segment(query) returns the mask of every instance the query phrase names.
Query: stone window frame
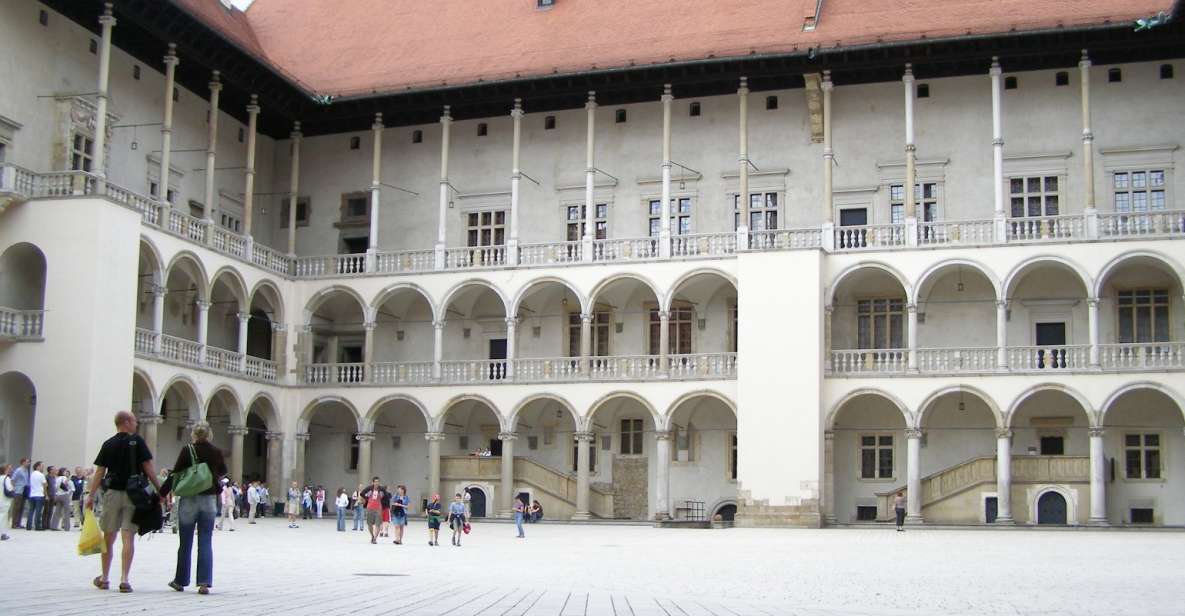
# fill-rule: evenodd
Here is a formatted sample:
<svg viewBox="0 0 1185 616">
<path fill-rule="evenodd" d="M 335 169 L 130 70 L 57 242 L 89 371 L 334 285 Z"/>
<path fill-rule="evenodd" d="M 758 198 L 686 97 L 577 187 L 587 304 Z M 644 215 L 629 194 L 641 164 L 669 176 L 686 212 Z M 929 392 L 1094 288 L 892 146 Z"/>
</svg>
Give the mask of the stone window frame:
<svg viewBox="0 0 1185 616">
<path fill-rule="evenodd" d="M 695 193 L 682 192 L 678 194 L 672 192 L 671 197 L 670 217 L 671 221 L 670 227 L 671 237 L 695 234 L 695 217 L 697 197 Z M 642 198 L 642 207 L 646 214 L 647 225 L 646 229 L 647 237 L 658 238 L 661 232 L 661 194 Z M 688 223 L 688 233 L 680 233 L 679 228 L 679 222 L 680 218 L 686 218 Z M 688 200 L 688 209 L 686 214 L 678 210 L 680 203 L 684 200 Z M 659 222 L 657 233 L 652 230 L 653 222 Z M 660 208 L 658 214 L 653 211 L 656 203 Z"/>
<path fill-rule="evenodd" d="M 72 159 L 74 136 L 80 134 L 93 141 L 96 139 L 95 130 L 97 126 L 97 105 L 80 96 L 59 96 L 54 98 L 57 108 L 57 136 L 55 140 L 55 162 L 65 171 L 73 170 Z M 114 127 L 121 117 L 109 110 L 106 115 L 106 138 L 104 144 L 105 157 L 109 162 Z"/>
<path fill-rule="evenodd" d="M 652 346 L 657 347 L 660 341 L 654 341 L 652 345 L 651 323 L 660 322 L 651 320 L 651 316 L 661 308 L 656 301 L 646 301 L 642 303 L 644 317 L 644 347 L 647 355 L 655 357 L 661 355 L 662 349 L 658 348 L 656 353 L 649 352 Z M 698 329 L 695 325 L 697 314 L 694 304 L 686 300 L 674 300 L 670 309 L 672 316 L 677 304 L 679 310 L 690 310 L 690 316 L 688 320 L 690 331 L 688 350 L 688 354 L 695 354 L 700 341 L 697 333 Z M 675 338 L 669 337 L 669 343 L 676 343 L 676 351 L 678 347 Z M 673 319 L 668 321 L 668 328 L 677 322 Z M 681 354 L 668 352 L 668 356 Z"/>
<path fill-rule="evenodd" d="M 1124 455 L 1123 462 L 1123 471 L 1120 476 L 1123 481 L 1130 483 L 1163 483 L 1167 480 L 1166 476 L 1169 466 L 1166 462 L 1167 447 L 1163 432 L 1159 430 L 1151 430 L 1139 429 L 1135 431 L 1123 431 L 1120 444 Z M 1127 458 L 1128 451 L 1137 450 L 1140 454 L 1140 477 L 1130 477 L 1128 473 L 1129 469 Z M 1159 464 L 1157 470 L 1159 477 L 1149 477 L 1147 472 L 1146 455 L 1149 450 L 1156 450 Z M 1139 436 L 1140 445 L 1135 446 L 1129 446 L 1126 441 L 1129 436 Z M 1157 446 L 1148 446 L 1145 439 L 1149 436 L 1155 436 L 1158 442 Z"/>
<path fill-rule="evenodd" d="M 787 228 L 789 205 L 788 198 L 790 193 L 788 183 L 788 177 L 792 171 L 788 168 L 774 168 L 757 171 L 750 170 L 748 175 L 749 181 L 748 189 L 750 196 L 757 194 L 777 193 L 778 204 L 775 210 L 778 222 L 778 228 Z M 739 219 L 739 172 L 733 168 L 720 175 L 724 185 L 725 207 L 733 224 L 728 226 L 725 222 L 726 230 L 735 230 Z"/>
<path fill-rule="evenodd" d="M 854 299 L 855 317 L 854 332 L 856 340 L 855 346 L 857 350 L 881 350 L 902 349 L 906 348 L 908 339 L 908 300 L 905 296 L 893 297 L 888 297 L 881 295 L 857 295 Z M 900 312 L 890 308 L 884 312 L 870 312 L 869 315 L 875 315 L 880 314 L 889 317 L 900 313 L 901 321 L 901 345 L 897 346 L 890 345 L 882 348 L 873 346 L 865 347 L 860 344 L 860 320 L 861 316 L 860 305 L 864 302 L 877 302 L 875 301 L 901 302 Z M 891 325 L 885 338 L 887 344 L 891 342 L 892 336 L 892 330 Z M 876 321 L 870 317 L 870 332 L 873 332 L 872 324 Z M 870 333 L 870 341 L 876 338 L 874 333 Z M 888 317 L 885 324 L 888 325 Z"/>
<path fill-rule="evenodd" d="M 171 198 L 166 194 L 166 201 L 176 206 L 185 200 L 181 196 L 181 187 L 185 173 L 179 168 L 170 163 L 167 192 L 172 194 Z M 151 153 L 146 156 L 146 171 L 148 191 L 150 196 L 157 197 L 153 189 L 154 184 L 159 188 L 161 175 L 161 160 L 159 155 Z"/>
<path fill-rule="evenodd" d="M 1067 161 L 1072 152 L 1063 152 L 1028 154 L 1005 156 L 1003 163 L 1003 176 L 1004 214 L 1006 219 L 1012 219 L 1012 202 L 1011 182 L 1015 179 L 1026 178 L 1026 197 L 1027 201 L 1027 178 L 1042 177 L 1042 194 L 1044 194 L 1045 177 L 1057 177 L 1058 215 L 1073 214 L 1068 207 L 1072 205 L 1067 194 L 1069 175 Z M 1028 218 L 1026 201 L 1024 218 Z M 1044 202 L 1041 216 L 1046 215 Z"/>
<path fill-rule="evenodd" d="M 598 461 L 598 450 L 600 447 L 600 438 L 602 434 L 593 431 L 593 439 L 589 444 L 589 476 L 597 476 L 603 468 L 604 460 Z M 577 448 L 579 443 L 574 438 L 571 442 L 571 446 L 567 448 L 567 468 L 570 468 L 572 473 L 577 473 Z M 632 457 L 622 454 L 616 454 L 625 457 Z"/>
<path fill-rule="evenodd" d="M 0 163 L 6 162 L 8 153 L 13 147 L 16 135 L 23 125 L 0 114 Z"/>
<path fill-rule="evenodd" d="M 619 447 L 615 455 L 619 457 L 632 458 L 638 458 L 646 456 L 646 433 L 645 418 L 640 416 L 636 417 L 629 416 L 627 417 L 618 417 L 617 420 Z M 627 442 L 626 435 L 628 435 L 632 438 L 635 432 L 641 435 L 640 444 L 640 451 L 635 451 L 631 444 L 629 453 L 621 451 Z M 640 426 L 637 431 L 631 430 L 627 432 L 621 430 L 623 421 L 638 421 Z"/>
<path fill-rule="evenodd" d="M 371 217 L 371 191 L 350 191 L 341 193 L 340 197 L 339 216 L 338 227 L 347 226 L 357 226 L 368 225 Z M 349 213 L 348 206 L 349 202 L 358 199 L 364 199 L 366 203 L 366 215 L 354 215 Z"/>
<path fill-rule="evenodd" d="M 738 471 L 739 461 L 739 445 L 737 429 L 725 431 L 725 449 L 726 453 L 725 476 L 726 480 L 732 483 L 737 483 L 739 475 Z"/>
<path fill-rule="evenodd" d="M 1165 205 L 1164 209 L 1153 210 L 1149 208 L 1148 212 L 1173 210 L 1175 206 L 1174 181 L 1174 153 L 1179 147 L 1174 144 L 1134 146 L 1124 146 L 1101 149 L 1106 185 L 1107 199 L 1111 211 L 1117 212 L 1115 201 L 1115 173 L 1147 172 L 1155 170 L 1164 172 L 1164 187 Z M 1135 215 L 1141 212 L 1130 212 Z"/>
<path fill-rule="evenodd" d="M 311 218 L 311 197 L 307 195 L 297 197 L 297 210 L 296 227 L 309 227 Z M 290 198 L 285 197 L 281 200 L 279 220 L 279 227 L 285 230 L 288 226 L 288 210 L 290 206 Z M 303 218 L 300 216 L 302 205 L 305 213 Z"/>
<path fill-rule="evenodd" d="M 1168 288 L 1159 288 L 1144 286 L 1134 287 L 1116 286 L 1116 308 L 1114 312 L 1114 336 L 1117 343 L 1124 344 L 1144 344 L 1153 346 L 1172 342 L 1173 324 L 1172 326 L 1173 295 Z M 1149 326 L 1155 339 L 1156 328 L 1155 308 L 1160 305 L 1164 305 L 1168 313 L 1167 336 L 1165 340 L 1138 341 L 1134 340 L 1126 342 L 1120 341 L 1121 321 L 1120 310 L 1125 305 L 1120 303 L 1120 294 L 1129 293 L 1133 295 L 1133 303 L 1126 305 L 1133 308 L 1132 318 L 1133 322 L 1132 328 L 1133 336 L 1138 330 L 1135 307 L 1147 307 L 1151 309 Z M 1134 296 L 1142 292 L 1149 293 L 1149 303 L 1135 303 Z M 1158 295 L 1164 295 L 1164 304 L 1159 304 L 1156 299 Z"/>
<path fill-rule="evenodd" d="M 784 219 L 782 215 L 783 205 L 785 198 L 785 191 L 775 190 L 758 190 L 750 189 L 750 231 L 768 231 L 783 228 Z M 772 213 L 775 225 L 770 229 L 766 223 L 761 229 L 757 229 L 751 224 L 755 215 L 764 214 L 768 215 Z M 733 206 L 733 230 L 735 231 L 739 223 L 739 192 L 729 192 Z M 754 206 L 754 197 L 758 197 L 759 206 Z M 771 196 L 775 203 L 774 207 L 769 205 Z"/>
<path fill-rule="evenodd" d="M 897 434 L 892 431 L 877 431 L 865 432 L 857 432 L 856 443 L 856 476 L 858 481 L 869 483 L 878 483 L 893 482 L 897 480 L 898 470 L 897 464 L 898 458 L 896 449 L 898 444 Z M 862 443 L 865 437 L 872 437 L 876 439 L 873 447 L 875 458 L 876 477 L 865 477 L 863 473 L 863 453 L 866 448 Z M 892 470 L 891 476 L 885 477 L 880 475 L 880 450 L 886 448 L 890 451 L 892 458 L 891 462 Z M 888 437 L 892 439 L 891 444 L 887 446 L 879 444 L 882 437 Z"/>
<path fill-rule="evenodd" d="M 899 200 L 893 198 L 893 187 L 904 188 L 906 164 L 903 159 L 876 163 L 879 181 L 873 207 L 875 215 L 869 218 L 869 224 L 904 224 L 904 192 Z M 934 213 L 933 222 L 947 219 L 945 204 L 946 167 L 949 163 L 949 159 L 916 160 L 915 167 L 915 210 L 923 215 L 917 221 L 925 221 L 924 202 L 929 201 L 934 202 Z M 923 199 L 924 187 L 919 193 L 919 188 L 927 184 L 934 184 L 933 199 Z M 898 223 L 893 223 L 893 209 L 896 205 L 902 207 L 902 220 Z M 885 219 L 881 219 L 882 209 Z"/>
<path fill-rule="evenodd" d="M 701 452 L 703 431 L 696 428 L 690 420 L 682 427 L 672 421 L 671 426 L 671 456 L 670 463 L 672 467 L 695 467 L 700 460 L 698 456 Z M 680 432 L 687 434 L 687 459 L 682 461 L 678 458 L 680 450 L 679 445 Z"/>
<path fill-rule="evenodd" d="M 612 357 L 613 319 L 613 311 L 608 304 L 599 303 L 593 308 L 594 321 L 591 325 L 593 332 L 593 339 L 590 343 L 590 358 Z M 565 335 L 563 339 L 567 358 L 580 358 L 580 349 L 578 345 L 574 350 L 571 345 L 572 337 L 572 330 L 581 331 L 582 324 L 580 320 L 582 313 L 579 307 L 572 307 L 565 314 Z M 600 314 L 606 315 L 605 328 L 605 353 L 599 354 L 592 344 L 598 340 L 596 331 L 603 325 L 596 320 Z"/>
<path fill-rule="evenodd" d="M 578 202 L 565 201 L 561 203 L 563 218 L 564 231 L 563 235 L 564 241 L 576 242 L 581 241 L 586 220 L 586 203 L 582 200 Z M 594 199 L 594 207 L 595 211 L 594 224 L 596 228 L 596 234 L 593 239 L 609 239 L 609 220 L 610 204 L 607 200 L 603 201 Z M 577 226 L 579 233 L 575 240 L 570 237 L 573 225 Z M 573 208 L 579 213 L 579 218 L 571 218 Z M 600 209 L 604 207 L 604 216 L 600 215 Z"/>
</svg>

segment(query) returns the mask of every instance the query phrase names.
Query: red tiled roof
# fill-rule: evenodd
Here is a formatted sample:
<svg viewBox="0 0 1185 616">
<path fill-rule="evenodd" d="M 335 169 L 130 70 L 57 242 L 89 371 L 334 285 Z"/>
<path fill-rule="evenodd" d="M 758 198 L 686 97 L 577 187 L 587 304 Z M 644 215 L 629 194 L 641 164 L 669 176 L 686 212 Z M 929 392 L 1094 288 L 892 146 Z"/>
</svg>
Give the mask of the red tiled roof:
<svg viewBox="0 0 1185 616">
<path fill-rule="evenodd" d="M 812 47 L 844 47 L 874 43 L 1128 22 L 1172 9 L 1172 0 L 825 0 L 815 32 L 802 32 L 804 17 L 814 13 L 816 0 L 557 0 L 553 9 L 537 10 L 533 0 L 256 0 L 246 12 L 225 10 L 217 0 L 172 0 L 238 45 L 317 93 L 343 95 L 387 92 L 600 69 L 746 55 L 791 52 Z"/>
</svg>

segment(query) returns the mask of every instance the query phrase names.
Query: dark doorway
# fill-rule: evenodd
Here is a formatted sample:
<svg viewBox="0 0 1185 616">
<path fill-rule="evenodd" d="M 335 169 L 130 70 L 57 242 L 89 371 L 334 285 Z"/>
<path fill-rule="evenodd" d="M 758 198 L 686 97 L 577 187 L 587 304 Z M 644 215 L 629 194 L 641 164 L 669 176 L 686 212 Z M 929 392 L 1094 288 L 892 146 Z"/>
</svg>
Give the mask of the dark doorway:
<svg viewBox="0 0 1185 616">
<path fill-rule="evenodd" d="M 525 505 L 528 506 L 530 505 L 530 497 L 528 493 L 524 492 L 521 492 L 517 494 L 516 498 Z"/>
<path fill-rule="evenodd" d="M 1053 524 L 1056 525 L 1063 525 L 1067 524 L 1067 506 L 1064 497 L 1059 493 L 1051 491 L 1044 494 L 1039 498 L 1038 503 L 1037 521 L 1039 525 Z"/>
<path fill-rule="evenodd" d="M 342 242 L 345 249 L 346 254 L 361 254 L 367 252 L 369 245 L 369 237 L 367 236 L 360 237 L 342 238 Z"/>
<path fill-rule="evenodd" d="M 728 504 L 717 509 L 716 514 L 720 516 L 722 521 L 729 522 L 734 522 L 737 509 L 736 505 Z"/>
<path fill-rule="evenodd" d="M 867 225 L 867 210 L 863 208 L 857 209 L 845 209 L 840 211 L 840 226 L 862 226 Z"/>
<path fill-rule="evenodd" d="M 470 495 L 470 512 L 473 518 L 482 518 L 486 517 L 486 499 L 485 494 L 480 488 L 468 488 Z"/>
<path fill-rule="evenodd" d="M 1050 323 L 1036 323 L 1035 328 L 1035 341 L 1038 348 L 1038 368 L 1065 368 L 1065 353 L 1066 335 L 1064 322 L 1052 322 Z"/>
<path fill-rule="evenodd" d="M 489 448 L 492 456 L 496 457 L 500 457 L 502 454 L 502 441 L 496 438 L 494 439 L 490 439 L 489 444 Z"/>
<path fill-rule="evenodd" d="M 1064 437 L 1058 436 L 1048 436 L 1040 438 L 1040 455 L 1064 455 Z"/>
<path fill-rule="evenodd" d="M 990 524 L 995 522 L 998 516 L 998 497 L 987 497 L 985 500 L 985 522 Z"/>
<path fill-rule="evenodd" d="M 507 339 L 491 339 L 489 342 L 489 360 L 505 360 L 507 357 Z M 489 368 L 490 372 L 490 379 L 495 380 L 499 380 L 505 377 L 505 364 L 492 361 Z"/>
</svg>

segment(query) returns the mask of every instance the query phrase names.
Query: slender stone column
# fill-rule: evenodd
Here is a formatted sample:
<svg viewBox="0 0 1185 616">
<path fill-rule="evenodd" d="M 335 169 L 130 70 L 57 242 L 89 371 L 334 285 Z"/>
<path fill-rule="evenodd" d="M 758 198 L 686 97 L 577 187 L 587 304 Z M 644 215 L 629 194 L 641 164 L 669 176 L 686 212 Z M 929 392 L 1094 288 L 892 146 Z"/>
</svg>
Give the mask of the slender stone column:
<svg viewBox="0 0 1185 616">
<path fill-rule="evenodd" d="M 998 221 L 999 233 L 996 241 L 1003 241 L 1003 221 L 1005 217 L 1005 207 L 1003 167 L 1003 148 L 1004 144 L 1002 122 L 1002 70 L 997 57 L 993 56 L 991 67 L 989 71 L 991 83 L 992 116 L 993 176 L 994 189 L 993 194 L 994 217 Z"/>
<path fill-rule="evenodd" d="M 253 216 L 253 204 L 255 177 L 256 140 L 259 110 L 257 94 L 251 94 L 250 103 L 246 109 L 248 113 L 247 146 L 245 169 L 245 190 L 243 204 L 244 209 L 243 216 L 243 226 L 246 243 L 247 258 L 250 258 L 253 244 L 252 224 Z"/>
<path fill-rule="evenodd" d="M 1089 354 L 1089 367 L 1096 368 L 1100 366 L 1099 354 L 1100 350 L 1099 345 L 1099 309 L 1100 299 L 1096 297 L 1087 297 L 1088 312 Z"/>
<path fill-rule="evenodd" d="M 249 312 L 240 312 L 236 314 L 238 321 L 238 328 L 237 351 L 240 356 L 238 368 L 240 372 L 245 372 L 246 368 L 248 328 L 250 316 Z"/>
<path fill-rule="evenodd" d="M 196 300 L 195 304 L 198 309 L 198 320 L 197 324 L 198 332 L 198 339 L 197 341 L 200 346 L 199 353 L 199 364 L 205 364 L 206 359 L 206 348 L 208 337 L 208 313 L 211 303 L 204 300 Z"/>
<path fill-rule="evenodd" d="M 508 264 L 512 266 L 518 264 L 519 256 L 519 233 L 520 183 L 521 175 L 520 166 L 521 132 L 523 112 L 520 98 L 516 98 L 511 113 L 513 127 L 512 150 L 512 164 L 510 210 L 510 233 L 507 245 L 507 256 Z"/>
<path fill-rule="evenodd" d="M 915 190 L 916 180 L 916 150 L 914 128 L 914 100 L 915 94 L 914 77 L 911 63 L 906 63 L 903 79 L 905 100 L 905 112 L 906 138 L 905 151 L 906 165 L 904 187 L 904 209 L 906 241 L 908 245 L 916 245 L 918 236 L 917 231 L 918 218 L 916 210 Z"/>
<path fill-rule="evenodd" d="M 834 446 L 834 432 L 828 429 L 824 434 L 824 475 L 823 508 L 824 520 L 825 524 L 832 525 L 837 521 L 835 513 Z"/>
<path fill-rule="evenodd" d="M 173 101 L 176 67 L 179 62 L 175 52 L 176 47 L 175 43 L 168 43 L 168 51 L 163 60 L 166 68 L 165 73 L 165 91 L 163 117 L 161 132 L 162 142 L 162 147 L 160 159 L 160 177 L 158 187 L 157 200 L 166 211 L 173 205 L 168 201 L 168 189 L 170 177 L 171 151 L 173 112 Z M 162 217 L 162 222 L 167 223 L 167 215 Z"/>
<path fill-rule="evenodd" d="M 577 432 L 574 436 L 577 446 L 577 489 L 575 513 L 571 519 L 576 520 L 587 520 L 591 517 L 589 507 L 589 478 L 590 472 L 589 468 L 590 456 L 589 447 L 594 438 L 594 434 L 590 432 Z"/>
<path fill-rule="evenodd" d="M 1007 346 L 1007 308 L 1008 304 L 1006 300 L 996 300 L 996 330 L 997 356 L 996 367 L 1001 370 L 1007 369 L 1008 365 Z"/>
<path fill-rule="evenodd" d="M 288 227 L 288 254 L 289 258 L 295 258 L 296 230 L 299 188 L 300 151 L 302 138 L 301 123 L 296 121 L 290 134 L 291 142 L 291 160 L 290 179 Z"/>
<path fill-rule="evenodd" d="M 668 369 L 670 340 L 669 333 L 669 324 L 670 312 L 666 310 L 659 310 L 660 326 L 659 349 L 659 372 L 666 375 Z"/>
<path fill-rule="evenodd" d="M 153 345 L 153 352 L 157 354 L 162 352 L 163 336 L 164 302 L 167 294 L 167 288 L 163 286 L 152 284 L 153 306 L 153 330 L 154 334 Z"/>
<path fill-rule="evenodd" d="M 217 204 L 215 192 L 216 149 L 219 112 L 219 100 L 222 87 L 220 80 L 220 71 L 214 70 L 208 86 L 210 91 L 210 105 L 208 113 L 208 124 L 204 200 L 204 218 L 208 229 L 213 223 Z M 213 242 L 214 233 L 209 233 L 207 237 L 208 241 Z"/>
<path fill-rule="evenodd" d="M 277 323 L 273 322 L 271 325 L 272 331 L 271 356 L 276 365 L 276 377 L 279 382 L 288 382 L 288 372 L 289 360 L 287 340 L 287 326 L 282 323 Z M 299 365 L 299 360 L 295 364 Z"/>
<path fill-rule="evenodd" d="M 376 271 L 374 267 L 379 244 L 379 218 L 381 206 L 381 169 L 383 120 L 382 113 L 376 113 L 374 122 L 372 125 L 373 141 L 372 179 L 370 200 L 369 237 L 367 263 L 367 271 L 372 272 Z"/>
<path fill-rule="evenodd" d="M 104 3 L 104 12 L 99 18 L 101 29 L 101 40 L 99 48 L 99 64 L 98 85 L 96 95 L 95 137 L 93 146 L 92 169 L 97 177 L 96 191 L 100 194 L 106 193 L 107 164 L 106 158 L 107 140 L 107 123 L 108 93 L 112 37 L 112 29 L 117 24 L 112 12 L 112 3 Z"/>
<path fill-rule="evenodd" d="M 664 90 L 661 100 L 663 109 L 661 183 L 661 212 L 659 245 L 661 257 L 666 258 L 671 255 L 671 230 L 670 226 L 671 186 L 671 171 L 672 167 L 671 152 L 671 124 L 673 95 L 671 84 L 664 84 Z"/>
<path fill-rule="evenodd" d="M 918 320 L 917 307 L 916 303 L 911 303 L 906 306 L 907 310 L 907 343 L 908 347 L 907 356 L 907 366 L 909 370 L 917 370 L 918 366 L 917 355 L 917 336 Z"/>
<path fill-rule="evenodd" d="M 242 473 L 243 465 L 244 438 L 248 431 L 247 427 L 240 425 L 230 425 L 227 431 L 231 438 L 231 448 L 230 473 L 231 481 L 240 483 L 243 479 Z"/>
<path fill-rule="evenodd" d="M 920 477 L 920 442 L 923 432 L 919 429 L 911 428 L 906 430 L 907 444 L 907 513 L 906 520 L 910 523 L 919 523 L 923 522 L 922 509 L 922 499 Z"/>
<path fill-rule="evenodd" d="M 371 365 L 375 360 L 375 354 L 374 333 L 377 326 L 375 319 L 375 315 L 367 315 L 370 317 L 364 324 L 364 362 L 369 373 Z"/>
<path fill-rule="evenodd" d="M 581 329 L 580 344 L 581 372 L 584 374 L 589 374 L 591 370 L 591 344 L 592 330 L 591 326 L 594 315 L 589 313 L 581 313 Z"/>
<path fill-rule="evenodd" d="M 429 432 L 425 434 L 428 445 L 429 468 L 428 489 L 430 495 L 440 493 L 440 444 L 445 438 L 445 434 L 441 432 Z"/>
<path fill-rule="evenodd" d="M 374 433 L 360 433 L 355 435 L 355 439 L 358 443 L 358 471 L 359 483 L 365 484 L 369 484 L 372 476 L 372 444 L 375 438 Z"/>
<path fill-rule="evenodd" d="M 660 431 L 655 431 L 656 445 L 656 509 L 654 519 L 659 520 L 671 519 L 670 512 L 669 492 L 670 478 L 671 446 L 673 435 L 671 431 Z"/>
<path fill-rule="evenodd" d="M 506 357 L 505 378 L 511 381 L 514 377 L 514 364 L 517 353 L 517 341 L 516 330 L 518 319 L 513 317 L 505 319 L 507 330 L 506 338 L 507 342 L 506 347 Z"/>
<path fill-rule="evenodd" d="M 750 91 L 747 84 L 747 77 L 740 77 L 740 85 L 737 92 L 739 101 L 739 151 L 738 204 L 739 218 L 736 230 L 737 236 L 737 247 L 742 250 L 748 247 L 748 240 L 750 209 L 749 184 L 748 123 L 747 99 Z"/>
<path fill-rule="evenodd" d="M 1011 509 L 1011 446 L 1012 432 L 1007 429 L 997 430 L 997 511 L 996 524 L 1014 524 Z"/>
<path fill-rule="evenodd" d="M 267 442 L 267 457 L 266 482 L 272 499 L 282 499 L 286 491 L 286 487 L 283 481 L 283 445 L 284 433 L 269 431 L 264 435 Z"/>
<path fill-rule="evenodd" d="M 310 433 L 299 433 L 295 435 L 295 455 L 293 475 L 291 481 L 296 481 L 299 486 L 303 486 L 305 482 L 305 454 L 306 444 L 310 437 Z"/>
<path fill-rule="evenodd" d="M 497 436 L 502 442 L 500 488 L 498 501 L 499 509 L 498 516 L 504 518 L 513 518 L 514 478 L 513 468 L 514 464 L 514 443 L 517 438 L 517 434 L 510 432 L 503 432 Z"/>
<path fill-rule="evenodd" d="M 1090 89 L 1090 69 L 1092 64 L 1086 49 L 1083 49 L 1079 64 L 1081 88 L 1082 138 L 1083 145 L 1084 197 L 1085 210 L 1092 215 L 1096 210 L 1093 152 L 1093 134 L 1091 124 Z"/>
<path fill-rule="evenodd" d="M 442 133 L 441 142 L 441 154 L 439 195 L 438 230 L 437 239 L 434 250 L 435 256 L 435 268 L 439 270 L 445 267 L 446 244 L 447 212 L 450 199 L 450 188 L 448 176 L 450 132 L 452 120 L 449 106 L 445 104 L 440 121 Z"/>
<path fill-rule="evenodd" d="M 595 169 L 595 113 L 597 106 L 594 92 L 589 90 L 588 99 L 585 106 L 587 117 L 586 160 L 585 207 L 584 233 L 582 237 L 582 252 L 584 261 L 593 261 L 593 239 L 595 235 L 595 211 L 594 188 L 596 170 Z"/>
<path fill-rule="evenodd" d="M 433 377 L 437 380 L 441 379 L 442 375 L 443 341 L 443 333 L 445 325 L 445 321 L 441 320 L 433 321 L 434 333 Z"/>
<path fill-rule="evenodd" d="M 834 162 L 832 127 L 832 94 L 834 87 L 829 70 L 824 70 L 822 84 L 823 106 L 823 129 L 824 145 L 823 152 L 824 174 L 824 214 L 823 218 L 824 224 L 834 226 L 833 168 Z"/>
<path fill-rule="evenodd" d="M 1108 525 L 1106 499 L 1106 462 L 1104 442 L 1105 429 L 1101 427 L 1093 427 L 1089 429 L 1090 477 L 1090 484 L 1091 490 L 1089 523 L 1093 525 Z"/>
<path fill-rule="evenodd" d="M 137 414 L 139 425 L 138 431 L 150 451 L 156 451 L 158 442 L 158 426 L 163 423 L 164 419 L 160 416 L 153 413 L 145 413 L 143 414 Z"/>
</svg>

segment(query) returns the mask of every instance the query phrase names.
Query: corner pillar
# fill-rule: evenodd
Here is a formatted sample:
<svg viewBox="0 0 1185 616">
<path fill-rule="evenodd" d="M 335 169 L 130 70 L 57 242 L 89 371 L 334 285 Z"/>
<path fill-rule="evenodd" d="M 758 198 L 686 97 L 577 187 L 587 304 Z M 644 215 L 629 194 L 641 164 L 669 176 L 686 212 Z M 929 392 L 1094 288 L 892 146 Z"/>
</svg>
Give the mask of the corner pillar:
<svg viewBox="0 0 1185 616">
<path fill-rule="evenodd" d="M 574 436 L 577 446 L 577 488 L 575 512 L 572 518 L 574 520 L 587 520 L 591 518 L 589 507 L 589 490 L 590 482 L 589 477 L 590 473 L 589 468 L 590 457 L 589 447 L 594 438 L 594 434 L 590 432 L 577 432 Z"/>
<path fill-rule="evenodd" d="M 498 436 L 502 443 L 500 485 L 498 504 L 498 517 L 507 518 L 513 518 L 514 478 L 514 443 L 517 438 L 517 434 L 510 432 L 502 432 Z"/>
<path fill-rule="evenodd" d="M 440 493 L 440 444 L 445 438 L 444 432 L 429 432 L 425 434 L 428 445 L 429 471 L 428 478 L 428 490 L 430 495 Z"/>
<path fill-rule="evenodd" d="M 240 425 L 230 425 L 227 431 L 231 438 L 231 448 L 230 473 L 231 481 L 238 483 L 243 481 L 242 471 L 243 465 L 244 438 L 248 431 L 247 427 Z"/>
<path fill-rule="evenodd" d="M 919 524 L 923 522 L 920 466 L 920 442 L 924 432 L 919 429 L 911 428 L 906 430 L 907 444 L 907 503 L 906 522 L 913 524 Z"/>
<path fill-rule="evenodd" d="M 656 510 L 654 519 L 658 521 L 671 519 L 669 496 L 671 449 L 672 431 L 655 431 L 656 445 Z"/>
<path fill-rule="evenodd" d="M 1105 430 L 1101 427 L 1093 427 L 1089 429 L 1090 479 L 1091 488 L 1089 524 L 1103 526 L 1108 525 L 1106 499 L 1106 462 L 1104 440 Z"/>
<path fill-rule="evenodd" d="M 1012 432 L 1006 429 L 997 431 L 997 511 L 996 524 L 1014 524 L 1011 508 L 1011 488 L 1012 484 L 1011 471 L 1011 448 Z"/>
</svg>

